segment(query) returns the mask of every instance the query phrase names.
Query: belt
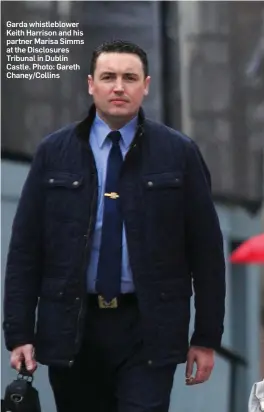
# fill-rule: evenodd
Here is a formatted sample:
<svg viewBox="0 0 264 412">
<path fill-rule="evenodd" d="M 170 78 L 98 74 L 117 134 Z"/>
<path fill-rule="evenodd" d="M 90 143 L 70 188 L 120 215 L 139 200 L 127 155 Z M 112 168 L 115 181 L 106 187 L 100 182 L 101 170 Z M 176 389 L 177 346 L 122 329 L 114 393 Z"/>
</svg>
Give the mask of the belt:
<svg viewBox="0 0 264 412">
<path fill-rule="evenodd" d="M 138 303 L 137 302 L 137 298 L 135 293 L 125 293 L 127 294 L 122 294 L 108 302 L 103 298 L 103 296 L 95 294 L 89 294 L 87 298 L 87 303 L 88 307 L 90 307 L 102 309 L 114 309 L 124 307 Z"/>
</svg>

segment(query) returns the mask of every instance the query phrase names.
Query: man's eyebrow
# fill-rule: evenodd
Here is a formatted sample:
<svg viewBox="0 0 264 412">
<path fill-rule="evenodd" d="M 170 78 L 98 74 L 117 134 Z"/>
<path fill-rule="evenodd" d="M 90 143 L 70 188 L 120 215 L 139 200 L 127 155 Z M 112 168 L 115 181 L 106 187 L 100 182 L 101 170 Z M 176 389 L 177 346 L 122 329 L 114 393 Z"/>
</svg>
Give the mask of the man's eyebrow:
<svg viewBox="0 0 264 412">
<path fill-rule="evenodd" d="M 101 73 L 100 76 L 107 75 L 114 75 L 115 73 L 116 72 L 109 71 L 105 71 Z"/>
<path fill-rule="evenodd" d="M 134 72 L 130 71 L 128 71 L 123 74 L 128 75 L 138 76 L 138 74 Z"/>
<path fill-rule="evenodd" d="M 105 71 L 101 73 L 100 76 L 109 75 L 116 75 L 116 72 L 112 71 Z M 132 71 L 126 71 L 126 72 L 122 74 L 127 75 L 139 76 L 138 75 L 138 74 Z"/>
</svg>

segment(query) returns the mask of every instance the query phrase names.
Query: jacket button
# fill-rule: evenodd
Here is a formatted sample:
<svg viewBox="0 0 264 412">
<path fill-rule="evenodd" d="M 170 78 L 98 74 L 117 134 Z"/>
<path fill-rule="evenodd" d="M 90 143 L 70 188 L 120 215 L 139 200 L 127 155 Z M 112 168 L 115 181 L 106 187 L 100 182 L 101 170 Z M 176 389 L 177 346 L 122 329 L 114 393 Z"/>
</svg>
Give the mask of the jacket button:
<svg viewBox="0 0 264 412">
<path fill-rule="evenodd" d="M 69 366 L 72 366 L 74 362 L 74 360 L 70 360 L 69 362 Z"/>
<path fill-rule="evenodd" d="M 63 296 L 63 292 L 61 292 L 63 291 L 59 292 L 59 296 Z"/>
<path fill-rule="evenodd" d="M 74 300 L 79 301 L 80 299 L 80 297 L 76 297 L 76 299 Z"/>
<path fill-rule="evenodd" d="M 73 186 L 78 186 L 79 185 L 79 181 L 74 181 L 73 184 Z"/>
<path fill-rule="evenodd" d="M 153 182 L 151 181 L 149 181 L 148 184 L 149 187 L 152 187 L 153 186 Z"/>
<path fill-rule="evenodd" d="M 165 300 L 166 298 L 166 293 L 165 292 L 161 292 L 160 296 L 161 300 Z"/>
<path fill-rule="evenodd" d="M 50 180 L 49 178 L 49 183 L 54 183 L 54 179 L 52 177 Z"/>
<path fill-rule="evenodd" d="M 153 363 L 153 361 L 152 360 L 148 360 L 148 365 L 152 365 Z"/>
</svg>

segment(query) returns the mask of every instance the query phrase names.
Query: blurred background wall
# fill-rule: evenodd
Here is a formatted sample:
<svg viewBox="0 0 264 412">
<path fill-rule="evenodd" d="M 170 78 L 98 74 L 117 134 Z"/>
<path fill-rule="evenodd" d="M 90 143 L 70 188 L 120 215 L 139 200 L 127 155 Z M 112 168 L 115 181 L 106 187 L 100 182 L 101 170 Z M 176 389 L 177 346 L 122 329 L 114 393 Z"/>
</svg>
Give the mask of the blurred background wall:
<svg viewBox="0 0 264 412">
<path fill-rule="evenodd" d="M 222 350 L 217 355 L 217 362 L 212 378 L 208 383 L 192 388 L 184 387 L 184 365 L 177 370 L 171 401 L 171 411 L 187 412 L 194 409 L 199 412 L 246 412 L 249 393 L 253 383 L 264 376 L 264 343 L 263 339 L 264 309 L 264 274 L 258 266 L 230 265 L 227 257 L 237 245 L 249 237 L 264 230 L 264 2 L 205 2 L 201 1 L 161 2 L 143 1 L 139 2 L 27 1 L 11 2 L 5 1 L 1 3 L 2 35 L 2 221 L 1 243 L 2 261 L 2 283 L 5 275 L 6 257 L 12 222 L 21 190 L 29 168 L 31 159 L 37 145 L 44 136 L 67 123 L 82 119 L 86 114 L 91 101 L 87 93 L 87 77 L 91 52 L 95 46 L 106 40 L 120 38 L 136 42 L 148 52 L 152 80 L 151 91 L 144 105 L 147 115 L 179 130 L 196 140 L 212 173 L 213 193 L 224 237 L 227 266 L 227 292 L 225 330 Z M 64 72 L 57 80 L 6 80 L 5 75 L 5 24 L 6 20 L 19 21 L 77 21 L 84 32 L 84 45 L 71 46 L 70 63 L 78 63 L 82 69 L 77 72 Z M 48 384 L 46 367 L 40 366 L 36 374 L 36 384 L 39 388 L 44 412 L 55 412 L 53 398 Z M 9 355 L 5 349 L 2 335 L 2 395 L 7 383 L 15 376 L 9 367 Z"/>
</svg>

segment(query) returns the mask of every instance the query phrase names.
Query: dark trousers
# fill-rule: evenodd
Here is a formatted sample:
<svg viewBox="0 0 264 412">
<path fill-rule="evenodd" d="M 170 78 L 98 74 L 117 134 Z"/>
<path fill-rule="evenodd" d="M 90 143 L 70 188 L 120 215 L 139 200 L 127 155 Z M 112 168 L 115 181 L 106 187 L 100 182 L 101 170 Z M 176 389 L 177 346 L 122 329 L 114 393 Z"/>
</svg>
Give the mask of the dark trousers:
<svg viewBox="0 0 264 412">
<path fill-rule="evenodd" d="M 114 309 L 89 309 L 89 315 L 87 319 L 85 335 L 82 348 L 72 368 L 54 367 L 49 367 L 49 378 L 53 391 L 58 412 L 168 412 L 171 391 L 176 365 L 155 366 L 148 357 L 142 341 L 139 312 L 136 304 L 126 307 Z"/>
</svg>

